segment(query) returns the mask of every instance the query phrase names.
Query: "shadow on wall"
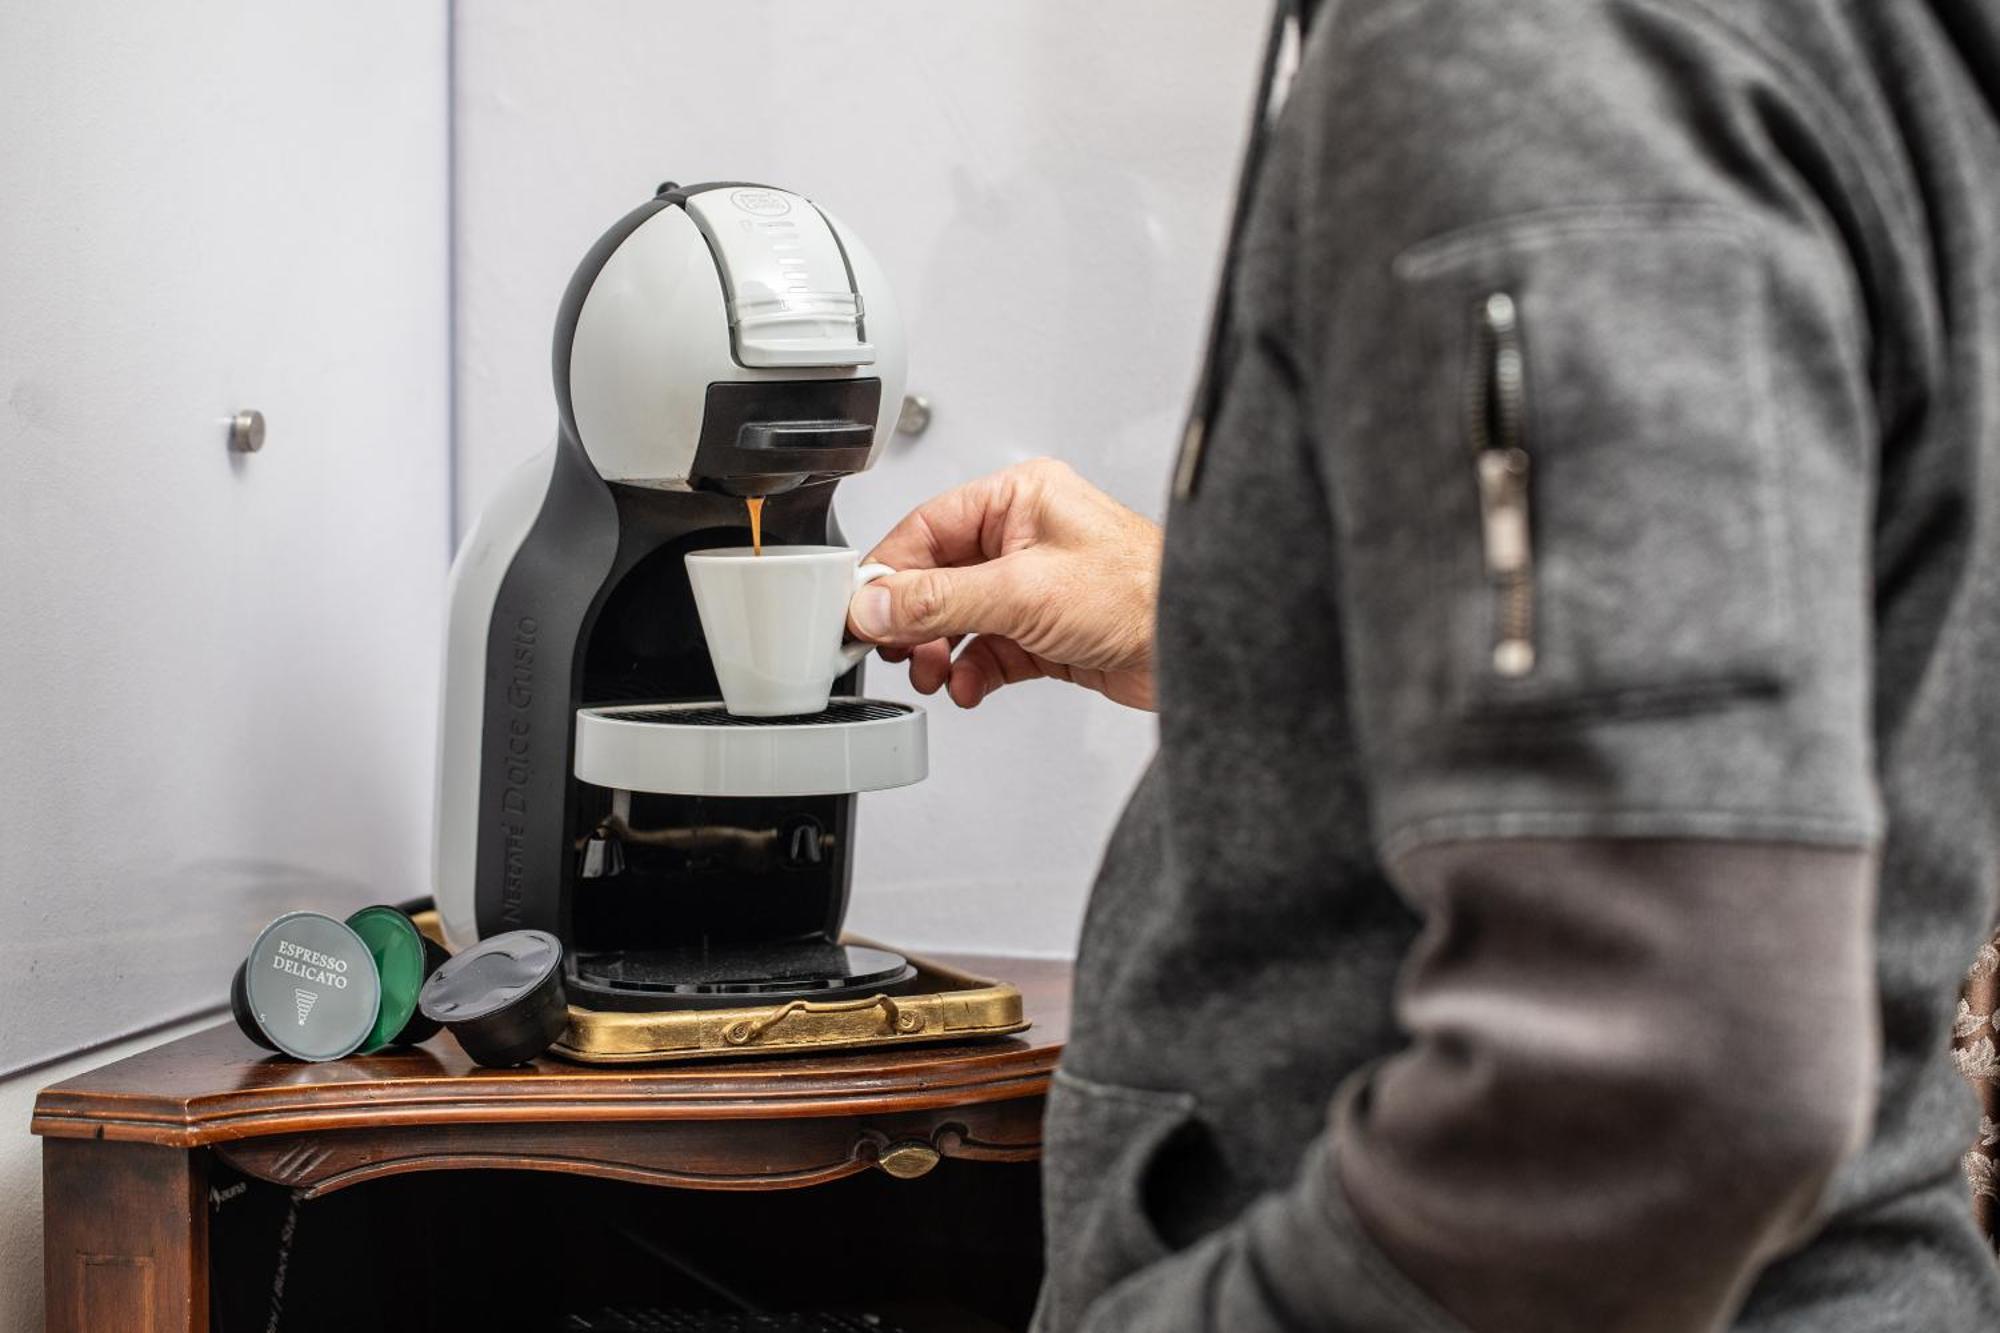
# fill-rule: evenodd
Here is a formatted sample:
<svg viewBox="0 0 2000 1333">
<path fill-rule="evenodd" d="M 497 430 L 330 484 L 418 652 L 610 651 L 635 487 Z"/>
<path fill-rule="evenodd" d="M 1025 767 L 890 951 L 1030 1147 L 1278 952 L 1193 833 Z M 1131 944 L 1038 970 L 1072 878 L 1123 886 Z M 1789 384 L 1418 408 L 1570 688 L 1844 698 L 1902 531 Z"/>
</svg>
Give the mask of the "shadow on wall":
<svg viewBox="0 0 2000 1333">
<path fill-rule="evenodd" d="M 373 889 L 361 880 L 321 873 L 304 866 L 263 859 L 205 857 L 135 874 L 118 911 L 99 914 L 54 938 L 0 942 L 0 972 L 11 984 L 66 994 L 83 1013 L 82 1038 L 53 1032 L 40 1024 L 14 1024 L 0 1030 L 0 1080 L 20 1079 L 108 1044 L 198 1015 L 218 1012 L 226 1000 L 230 973 L 268 920 L 291 910 L 309 909 L 341 914 L 371 901 L 405 899 L 413 894 Z M 91 1021 L 91 993 L 107 988 L 119 989 L 144 1003 L 120 1006 L 121 1015 L 130 1015 L 122 1029 L 105 1033 Z M 226 903 L 237 916 L 225 930 L 234 941 L 224 953 L 213 948 L 217 927 L 203 903 Z"/>
</svg>

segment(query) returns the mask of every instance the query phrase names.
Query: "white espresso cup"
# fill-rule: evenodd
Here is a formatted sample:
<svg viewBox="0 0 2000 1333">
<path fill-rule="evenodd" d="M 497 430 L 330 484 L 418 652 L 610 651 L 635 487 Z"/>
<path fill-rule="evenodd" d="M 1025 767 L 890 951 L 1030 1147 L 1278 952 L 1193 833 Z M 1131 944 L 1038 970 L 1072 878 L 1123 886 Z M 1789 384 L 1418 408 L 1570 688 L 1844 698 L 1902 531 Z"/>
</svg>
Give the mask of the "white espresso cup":
<svg viewBox="0 0 2000 1333">
<path fill-rule="evenodd" d="M 858 553 L 842 546 L 765 546 L 760 556 L 747 546 L 688 552 L 684 561 L 726 710 L 737 716 L 781 716 L 815 714 L 826 709 L 833 681 L 857 664 L 875 645 L 844 640 L 848 606 L 854 592 L 865 583 L 895 571 L 881 564 L 858 565 Z"/>
</svg>

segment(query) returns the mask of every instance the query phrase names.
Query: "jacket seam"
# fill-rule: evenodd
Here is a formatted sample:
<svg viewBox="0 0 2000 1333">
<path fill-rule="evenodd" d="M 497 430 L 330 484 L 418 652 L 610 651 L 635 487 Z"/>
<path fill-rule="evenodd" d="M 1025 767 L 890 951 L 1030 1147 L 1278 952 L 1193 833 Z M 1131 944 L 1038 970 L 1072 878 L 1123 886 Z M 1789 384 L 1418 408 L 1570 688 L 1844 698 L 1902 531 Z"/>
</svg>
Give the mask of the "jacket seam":
<svg viewBox="0 0 2000 1333">
<path fill-rule="evenodd" d="M 1421 239 L 1399 252 L 1391 261 L 1392 274 L 1403 281 L 1420 281 L 1465 260 L 1488 252 L 1556 241 L 1572 235 L 1620 231 L 1707 232 L 1748 246 L 1756 240 L 1755 216 L 1745 210 L 1697 200 L 1664 199 L 1647 202 L 1555 206 L 1496 217 Z"/>
<path fill-rule="evenodd" d="M 1154 1110 L 1168 1109 L 1184 1113 L 1196 1110 L 1198 1098 L 1190 1091 L 1151 1089 L 1105 1082 L 1083 1076 L 1059 1066 L 1053 1076 L 1053 1082 L 1069 1086 L 1082 1093 L 1103 1100 L 1122 1101 Z"/>
<path fill-rule="evenodd" d="M 1851 818 L 1797 814 L 1752 815 L 1733 811 L 1703 810 L 1554 811 L 1532 812 L 1491 810 L 1427 817 L 1397 825 L 1378 840 L 1378 855 L 1386 865 L 1421 846 L 1445 842 L 1545 837 L 1630 839 L 1688 837 L 1710 840 L 1769 840 L 1864 850 L 1880 844 L 1881 828 Z"/>
<path fill-rule="evenodd" d="M 1566 696 L 1518 700 L 1501 697 L 1481 701 L 1478 706 L 1424 730 L 1447 741 L 1459 734 L 1501 737 L 1524 735 L 1540 737 L 1605 723 L 1714 714 L 1753 705 L 1765 705 L 1784 694 L 1795 673 L 1780 669 L 1781 684 L 1743 670 L 1680 682 L 1579 688 Z"/>
</svg>

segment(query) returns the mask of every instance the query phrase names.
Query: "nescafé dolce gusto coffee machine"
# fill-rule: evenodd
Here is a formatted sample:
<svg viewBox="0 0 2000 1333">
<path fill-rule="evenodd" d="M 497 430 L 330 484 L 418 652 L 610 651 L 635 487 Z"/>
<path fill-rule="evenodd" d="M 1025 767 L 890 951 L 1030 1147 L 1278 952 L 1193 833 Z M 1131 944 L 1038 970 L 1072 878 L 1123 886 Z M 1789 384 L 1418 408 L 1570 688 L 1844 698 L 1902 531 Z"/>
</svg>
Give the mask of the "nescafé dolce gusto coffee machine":
<svg viewBox="0 0 2000 1333">
<path fill-rule="evenodd" d="M 871 466 L 891 434 L 903 392 L 904 342 L 885 277 L 854 235 L 804 197 L 741 183 L 669 185 L 616 223 L 585 255 L 562 300 L 553 344 L 558 439 L 508 479 L 466 539 L 452 571 L 436 817 L 435 899 L 454 947 L 513 929 L 547 930 L 563 942 L 570 1025 L 556 1053 L 583 1060 L 621 1061 L 953 1038 L 1020 1029 L 1019 992 L 843 936 L 860 792 L 918 782 L 927 766 L 922 710 L 861 697 L 861 668 L 841 677 L 827 711 L 807 717 L 739 718 L 723 710 L 683 562 L 687 552 L 748 542 L 746 497 L 761 497 L 766 542 L 843 545 L 831 504 L 838 479 Z"/>
</svg>

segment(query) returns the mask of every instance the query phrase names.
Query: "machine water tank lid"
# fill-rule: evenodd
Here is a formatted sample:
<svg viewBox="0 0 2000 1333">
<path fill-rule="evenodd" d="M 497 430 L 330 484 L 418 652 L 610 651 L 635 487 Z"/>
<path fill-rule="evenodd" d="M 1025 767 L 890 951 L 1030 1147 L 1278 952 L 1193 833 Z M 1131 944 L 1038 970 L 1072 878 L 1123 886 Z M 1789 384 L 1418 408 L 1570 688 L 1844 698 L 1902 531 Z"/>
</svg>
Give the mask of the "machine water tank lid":
<svg viewBox="0 0 2000 1333">
<path fill-rule="evenodd" d="M 748 368 L 873 365 L 876 349 L 865 337 L 865 312 L 844 253 L 830 223 L 808 200 L 784 190 L 750 186 L 709 190 L 688 197 L 685 207 L 713 251 L 722 277 L 735 358 Z"/>
</svg>

